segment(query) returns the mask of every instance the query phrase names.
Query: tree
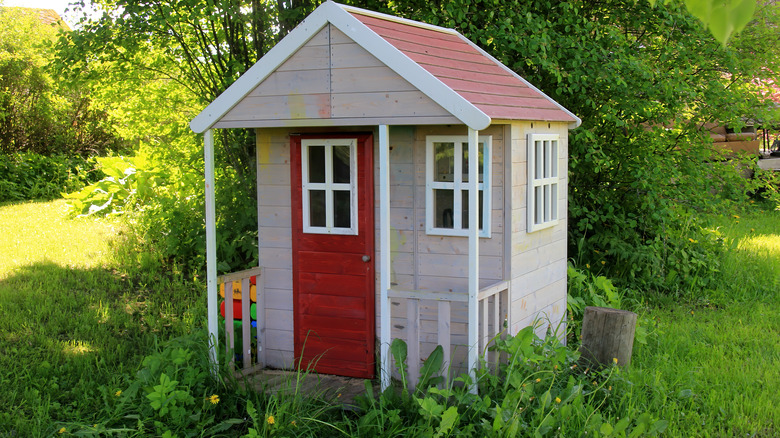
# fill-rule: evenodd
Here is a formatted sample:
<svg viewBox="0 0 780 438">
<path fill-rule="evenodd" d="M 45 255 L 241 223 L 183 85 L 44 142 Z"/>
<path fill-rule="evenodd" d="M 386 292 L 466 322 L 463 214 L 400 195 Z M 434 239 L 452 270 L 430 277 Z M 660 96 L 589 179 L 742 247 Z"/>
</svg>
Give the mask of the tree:
<svg viewBox="0 0 780 438">
<path fill-rule="evenodd" d="M 91 106 L 91 98 L 80 89 L 62 86 L 52 75 L 48 68 L 54 53 L 51 46 L 60 32 L 66 30 L 56 24 L 52 25 L 41 22 L 38 13 L 31 9 L 2 7 L 0 13 L 0 149 L 3 153 L 30 151 L 44 154 L 70 152 L 85 154 L 98 154 L 121 146 L 108 126 L 105 114 Z"/>
</svg>

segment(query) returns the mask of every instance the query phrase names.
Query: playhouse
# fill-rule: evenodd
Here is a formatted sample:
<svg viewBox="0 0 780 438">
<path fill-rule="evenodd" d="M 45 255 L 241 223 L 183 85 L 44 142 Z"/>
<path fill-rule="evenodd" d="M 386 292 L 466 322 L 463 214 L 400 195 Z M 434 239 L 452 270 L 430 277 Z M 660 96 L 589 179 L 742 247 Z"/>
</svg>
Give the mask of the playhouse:
<svg viewBox="0 0 780 438">
<path fill-rule="evenodd" d="M 330 2 L 319 7 L 191 122 L 193 131 L 205 134 L 209 330 L 217 340 L 221 296 L 226 335 L 215 348 L 242 348 L 243 369 L 312 367 L 316 372 L 366 378 L 379 374 L 383 388 L 390 383 L 389 345 L 398 337 L 408 342 L 409 377 L 415 380 L 422 360 L 439 344 L 452 372 L 473 371 L 493 337 L 542 321 L 540 332 L 563 321 L 566 305 L 567 135 L 581 120 L 455 31 Z M 216 277 L 212 129 L 241 127 L 257 129 L 257 188 L 259 267 Z"/>
</svg>

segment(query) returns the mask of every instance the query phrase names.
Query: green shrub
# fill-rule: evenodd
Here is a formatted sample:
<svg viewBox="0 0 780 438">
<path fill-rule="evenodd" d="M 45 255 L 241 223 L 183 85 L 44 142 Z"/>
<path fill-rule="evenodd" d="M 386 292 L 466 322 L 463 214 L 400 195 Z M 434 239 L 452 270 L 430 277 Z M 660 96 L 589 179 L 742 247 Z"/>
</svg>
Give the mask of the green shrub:
<svg viewBox="0 0 780 438">
<path fill-rule="evenodd" d="M 80 189 L 85 185 L 98 180 L 102 177 L 102 173 L 96 169 L 96 162 L 94 158 L 85 158 L 75 155 L 60 155 L 46 156 L 29 152 L 24 153 L 0 154 L 0 202 L 28 200 L 49 200 L 61 197 L 62 193 Z"/>
</svg>

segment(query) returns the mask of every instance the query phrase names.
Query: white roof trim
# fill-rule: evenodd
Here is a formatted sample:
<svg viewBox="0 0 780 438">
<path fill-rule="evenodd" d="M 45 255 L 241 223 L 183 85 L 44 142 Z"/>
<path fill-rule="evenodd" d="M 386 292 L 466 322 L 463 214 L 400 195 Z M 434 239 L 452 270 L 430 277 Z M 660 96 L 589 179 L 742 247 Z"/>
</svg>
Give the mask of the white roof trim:
<svg viewBox="0 0 780 438">
<path fill-rule="evenodd" d="M 327 24 L 327 10 L 321 7 L 313 12 L 250 68 L 245 72 L 231 85 L 190 122 L 190 128 L 197 133 L 202 133 L 209 129 L 264 80 Z"/>
<path fill-rule="evenodd" d="M 331 23 L 382 62 L 465 124 L 475 130 L 482 130 L 491 125 L 491 118 L 470 102 L 407 56 L 352 15 L 341 5 L 331 2 L 327 2 L 321 6 L 333 5 L 341 11 L 330 17 Z"/>
<path fill-rule="evenodd" d="M 456 32 L 457 35 L 463 40 L 481 53 L 481 54 L 489 59 L 521 81 L 529 87 L 554 104 L 576 120 L 573 122 L 569 123 L 569 129 L 571 130 L 580 126 L 582 122 L 580 118 L 553 99 L 522 77 L 474 43 L 461 34 Z"/>
<path fill-rule="evenodd" d="M 395 16 L 342 4 L 338 4 L 341 8 L 348 12 L 377 18 L 402 24 L 444 33 L 455 35 L 459 35 L 459 33 L 454 29 L 442 27 L 430 24 Z"/>
<path fill-rule="evenodd" d="M 368 11 L 344 6 L 331 1 L 322 4 L 229 87 L 189 123 L 194 132 L 201 133 L 209 129 L 256 87 L 329 22 L 381 61 L 465 124 L 475 130 L 481 130 L 489 126 L 491 122 L 490 117 L 370 29 L 350 14 L 349 10 L 364 14 Z M 418 26 L 443 31 L 442 28 L 413 22 Z M 383 14 L 366 14 L 383 18 L 390 17 Z M 395 17 L 395 21 L 407 23 Z"/>
</svg>

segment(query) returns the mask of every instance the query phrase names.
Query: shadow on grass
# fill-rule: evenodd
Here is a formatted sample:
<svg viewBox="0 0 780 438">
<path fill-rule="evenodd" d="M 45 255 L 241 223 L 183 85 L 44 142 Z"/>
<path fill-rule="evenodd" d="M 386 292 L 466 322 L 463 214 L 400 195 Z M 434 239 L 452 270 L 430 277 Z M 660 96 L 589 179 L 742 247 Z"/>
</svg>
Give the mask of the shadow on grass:
<svg viewBox="0 0 780 438">
<path fill-rule="evenodd" d="M 102 403 L 103 394 L 97 393 L 101 385 L 110 387 L 125 375 L 134 373 L 143 357 L 153 351 L 157 342 L 187 333 L 202 325 L 205 317 L 205 294 L 200 284 L 154 272 L 125 273 L 103 268 L 75 269 L 46 261 L 19 269 L 6 279 L 0 280 L 0 406 L 0 436 L 28 436 L 47 435 L 53 432 L 50 428 L 55 421 L 88 421 Z"/>
</svg>

